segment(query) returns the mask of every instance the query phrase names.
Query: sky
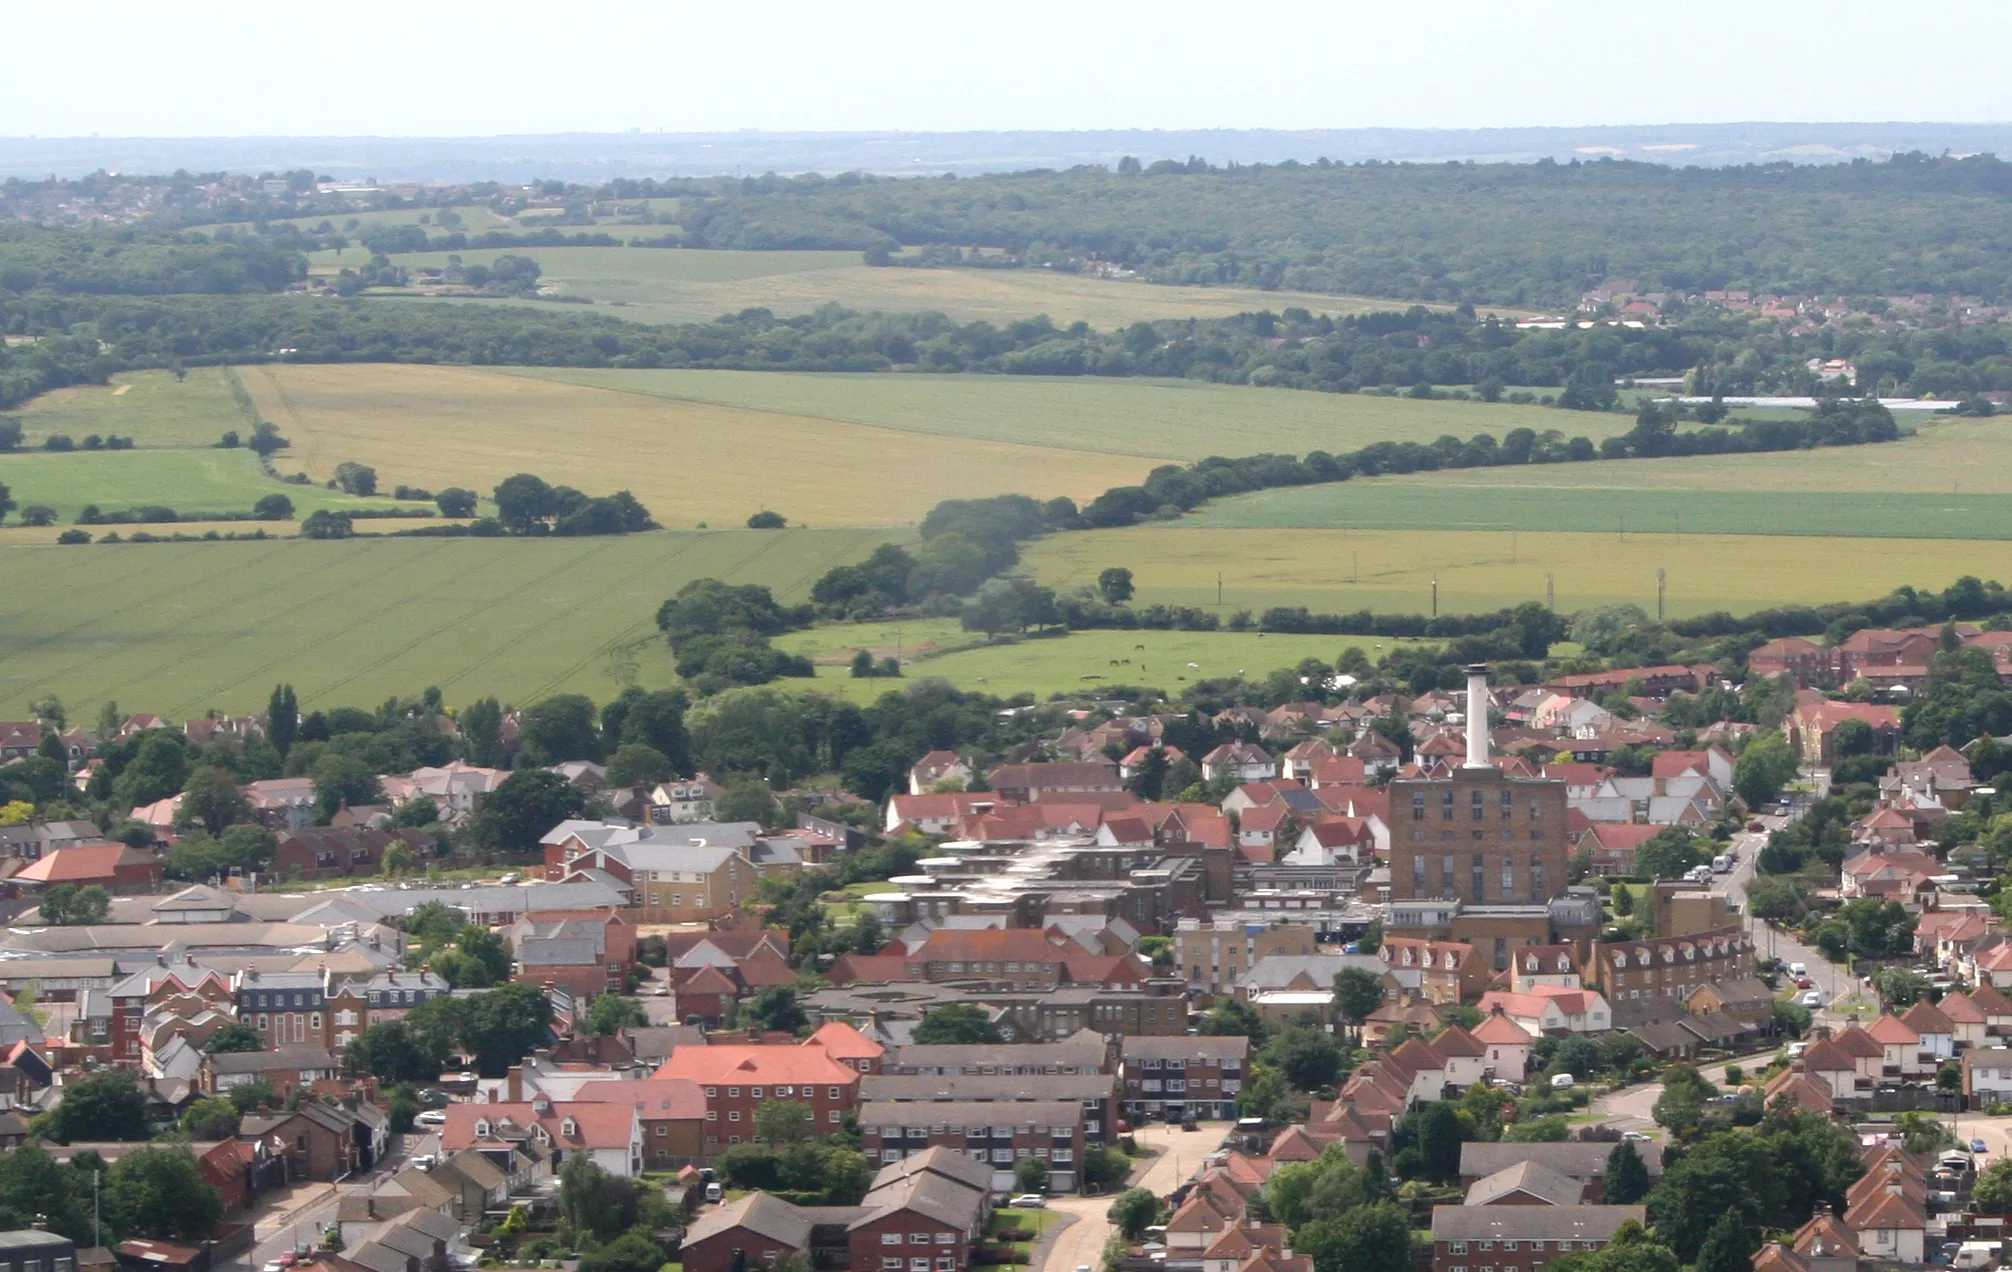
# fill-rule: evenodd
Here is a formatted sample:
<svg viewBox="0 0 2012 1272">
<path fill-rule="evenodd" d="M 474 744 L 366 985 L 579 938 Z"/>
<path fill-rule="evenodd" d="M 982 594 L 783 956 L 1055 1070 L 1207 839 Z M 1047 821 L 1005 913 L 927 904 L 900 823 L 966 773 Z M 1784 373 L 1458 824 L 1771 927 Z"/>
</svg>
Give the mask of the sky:
<svg viewBox="0 0 2012 1272">
<path fill-rule="evenodd" d="M 605 0 L 293 5 L 221 0 L 191 7 L 152 0 L 93 0 L 84 6 L 10 5 L 4 35 L 13 53 L 0 86 L 0 136 L 458 136 L 591 131 L 936 131 L 1113 128 L 1415 128 L 1749 121 L 1989 121 L 2012 109 L 2001 59 L 2012 42 L 2012 7 L 2003 0 L 1664 0 L 1431 0 L 1368 4 L 1350 0 L 919 2 Z"/>
</svg>

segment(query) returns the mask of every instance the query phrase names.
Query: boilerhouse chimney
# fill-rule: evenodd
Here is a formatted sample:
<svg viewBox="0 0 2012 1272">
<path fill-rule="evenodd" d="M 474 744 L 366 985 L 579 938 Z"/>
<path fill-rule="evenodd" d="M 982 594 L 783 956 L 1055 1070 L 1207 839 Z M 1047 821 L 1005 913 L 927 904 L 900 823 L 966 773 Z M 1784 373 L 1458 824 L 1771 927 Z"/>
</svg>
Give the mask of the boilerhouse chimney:
<svg viewBox="0 0 2012 1272">
<path fill-rule="evenodd" d="M 1464 768 L 1490 768 L 1489 705 L 1489 687 L 1490 666 L 1483 662 L 1466 667 L 1468 682 L 1466 708 L 1467 746 Z"/>
</svg>

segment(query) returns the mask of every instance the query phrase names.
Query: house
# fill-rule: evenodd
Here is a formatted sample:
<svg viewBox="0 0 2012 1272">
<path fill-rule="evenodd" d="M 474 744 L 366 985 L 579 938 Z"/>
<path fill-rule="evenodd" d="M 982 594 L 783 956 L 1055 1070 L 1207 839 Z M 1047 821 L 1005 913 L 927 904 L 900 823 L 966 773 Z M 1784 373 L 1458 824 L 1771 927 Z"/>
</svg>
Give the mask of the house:
<svg viewBox="0 0 2012 1272">
<path fill-rule="evenodd" d="M 1807 764 L 1823 767 L 1834 761 L 1831 741 L 1836 729 L 1848 721 L 1860 721 L 1871 729 L 1873 754 L 1888 755 L 1896 753 L 1899 744 L 1900 720 L 1898 708 L 1875 704 L 1832 701 L 1813 691 L 1797 692 L 1794 709 L 1784 718 L 1782 726 L 1785 739 Z"/>
<path fill-rule="evenodd" d="M 1922 1264 L 1925 1259 L 1927 1220 L 1924 1178 L 1918 1165 L 1889 1160 L 1868 1170 L 1847 1194 L 1850 1204 L 1843 1221 L 1866 1258 L 1906 1264 Z"/>
<path fill-rule="evenodd" d="M 1832 652 L 1826 647 L 1802 637 L 1791 636 L 1770 641 L 1748 652 L 1748 673 L 1751 678 L 1772 679 L 1785 675 L 1791 676 L 1798 687 L 1811 687 L 1832 682 L 1834 675 Z"/>
<path fill-rule="evenodd" d="M 120 895 L 150 892 L 158 888 L 163 876 L 162 864 L 149 854 L 122 843 L 79 844 L 57 849 L 29 863 L 12 876 L 12 882 L 19 885 L 44 888 L 61 885 L 102 887 L 109 893 Z"/>
<path fill-rule="evenodd" d="M 1527 1072 L 1529 1048 L 1537 1039 L 1502 1010 L 1494 1010 L 1472 1031 L 1472 1035 L 1484 1048 L 1484 1058 L 1487 1075 L 1519 1083 Z"/>
<path fill-rule="evenodd" d="M 1533 1162 L 1583 1185 L 1589 1199 L 1598 1200 L 1602 1194 L 1607 1161 L 1614 1144 L 1594 1141 L 1582 1142 L 1522 1143 L 1504 1142 L 1465 1142 L 1461 1145 L 1459 1179 L 1463 1186 L 1471 1188 L 1475 1183 L 1524 1161 Z M 1660 1180 L 1664 1170 L 1660 1153 L 1651 1151 L 1640 1155 L 1652 1179 Z"/>
<path fill-rule="evenodd" d="M 1123 788 L 1116 765 L 1108 760 L 1097 761 L 1015 764 L 1002 765 L 987 775 L 987 784 L 1000 802 L 1028 803 L 1072 793 L 1121 793 Z"/>
<path fill-rule="evenodd" d="M 1529 1205 L 1545 1206 L 1578 1205 L 1585 1202 L 1586 1185 L 1539 1163 L 1526 1159 L 1476 1181 L 1468 1188 L 1463 1202 L 1468 1206 Z"/>
<path fill-rule="evenodd" d="M 1201 761 L 1201 769 L 1205 780 L 1212 782 L 1228 778 L 1240 783 L 1262 781 L 1274 777 L 1278 763 L 1269 752 L 1254 743 L 1235 742 L 1220 745 L 1204 755 Z"/>
<path fill-rule="evenodd" d="M 1453 1272 L 1457 1268 L 1492 1266 L 1499 1272 L 1535 1272 L 1562 1251 L 1602 1249 L 1624 1222 L 1645 1223 L 1646 1211 L 1642 1205 L 1529 1204 L 1489 1205 L 1433 1206 L 1431 1225 L 1431 1265 L 1433 1272 Z"/>
<path fill-rule="evenodd" d="M 641 1118 L 630 1102 L 587 1101 L 556 1102 L 541 1094 L 529 1101 L 481 1104 L 451 1103 L 445 1111 L 447 1119 L 441 1130 L 442 1149 L 450 1154 L 476 1147 L 491 1156 L 512 1144 L 528 1142 L 549 1156 L 550 1170 L 557 1175 L 569 1154 L 584 1154 L 609 1174 L 629 1179 L 643 1173 L 645 1161 Z"/>
<path fill-rule="evenodd" d="M 297 777 L 256 780 L 239 788 L 254 816 L 267 829 L 278 832 L 302 830 L 310 826 L 313 818 L 314 785 L 312 777 Z"/>
<path fill-rule="evenodd" d="M 986 980 L 1027 991 L 1051 990 L 1060 984 L 1063 968 L 1072 951 L 1048 938 L 1045 933 L 1030 928 L 981 930 L 939 928 L 906 955 L 905 965 L 910 979 L 931 981 Z"/>
<path fill-rule="evenodd" d="M 710 1155 L 704 1145 L 707 1107 L 703 1088 L 688 1079 L 654 1078 L 643 1081 L 616 1080 L 581 1082 L 573 1101 L 632 1105 L 639 1123 L 643 1142 L 644 1168 L 650 1171 L 668 1171 Z"/>
<path fill-rule="evenodd" d="M 1471 944 L 1422 938 L 1386 936 L 1379 955 L 1400 977 L 1406 970 L 1416 968 L 1419 974 L 1419 991 L 1427 1001 L 1438 1004 L 1460 1003 L 1483 989 L 1492 974 Z"/>
<path fill-rule="evenodd" d="M 216 1053 L 204 1059 L 205 1078 L 203 1088 L 213 1093 L 227 1092 L 236 1087 L 265 1083 L 282 1100 L 297 1088 L 307 1088 L 317 1082 L 336 1078 L 340 1072 L 339 1062 L 326 1049 L 318 1046 L 286 1046 L 264 1051 Z"/>
<path fill-rule="evenodd" d="M 920 795 L 933 793 L 940 784 L 954 783 L 954 789 L 963 789 L 971 780 L 974 772 L 955 751 L 931 751 L 923 756 L 909 771 L 909 794 Z"/>
<path fill-rule="evenodd" d="M 274 857 L 273 872 L 280 876 L 304 878 L 337 878 L 360 873 L 375 874 L 381 872 L 386 853 L 395 844 L 401 844 L 415 860 L 432 856 L 435 846 L 434 838 L 415 828 L 401 828 L 390 831 L 369 827 L 328 827 L 281 831 Z"/>
<path fill-rule="evenodd" d="M 623 991 L 629 971 L 635 966 L 635 927 L 617 911 L 596 912 L 528 913 L 504 931 L 514 948 L 517 964 L 511 979 L 535 985 L 566 988 L 578 1001 L 587 1002 L 604 993 Z"/>
<path fill-rule="evenodd" d="M 1184 976 L 1188 990 L 1212 994 L 1230 992 L 1258 962 L 1275 955 L 1312 956 L 1318 953 L 1317 934 L 1313 928 L 1288 922 L 1246 922 L 1226 919 L 1211 920 L 1183 917 L 1176 922 L 1173 955 L 1175 974 Z"/>
<path fill-rule="evenodd" d="M 1500 1012 L 1532 1036 L 1601 1033 L 1612 1028 L 1613 1018 L 1607 999 L 1593 989 L 1567 990 L 1549 986 L 1540 986 L 1527 993 L 1493 991 L 1483 994 L 1476 1005 L 1482 1013 Z"/>
<path fill-rule="evenodd" d="M 647 799 L 647 818 L 651 825 L 672 825 L 708 822 L 714 819 L 716 801 L 726 792 L 724 788 L 702 773 L 690 779 L 673 779 L 650 788 Z"/>
<path fill-rule="evenodd" d="M 1963 1093 L 1970 1099 L 1971 1107 L 1981 1107 L 1988 1104 L 2012 1104 L 2012 1046 L 1991 1046 L 1966 1050 L 1962 1056 Z"/>
</svg>

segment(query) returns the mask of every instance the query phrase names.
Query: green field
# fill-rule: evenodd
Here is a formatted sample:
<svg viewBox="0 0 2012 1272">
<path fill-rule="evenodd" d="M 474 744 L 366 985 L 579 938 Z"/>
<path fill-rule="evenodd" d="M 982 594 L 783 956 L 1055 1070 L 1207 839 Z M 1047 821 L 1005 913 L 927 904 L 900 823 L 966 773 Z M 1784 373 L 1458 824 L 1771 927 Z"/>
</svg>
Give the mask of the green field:
<svg viewBox="0 0 2012 1272">
<path fill-rule="evenodd" d="M 1812 491 L 1575 487 L 1439 482 L 1384 478 L 1266 491 L 1217 501 L 1174 524 L 1183 529 L 1295 529 L 1548 530 L 1614 534 L 1650 532 L 1691 535 L 1775 535 L 1953 539 L 2012 539 L 2012 495 L 1981 493 L 1831 493 Z"/>
<path fill-rule="evenodd" d="M 465 249 L 457 253 L 466 263 L 488 263 L 505 253 L 529 256 L 542 267 L 541 283 L 565 295 L 588 298 L 635 322 L 699 322 L 758 306 L 791 317 L 833 302 L 855 309 L 894 312 L 939 310 L 959 321 L 1009 322 L 1046 313 L 1060 326 L 1080 320 L 1105 330 L 1143 319 L 1225 317 L 1244 312 L 1300 307 L 1334 315 L 1405 308 L 1405 302 L 1377 298 L 1232 287 L 1173 287 L 1032 269 L 927 269 L 865 266 L 859 252 L 774 251 L 762 252 L 614 247 L 508 247 Z M 310 255 L 314 270 L 326 273 L 363 264 L 369 253 L 359 245 Z M 676 233 L 675 226 L 554 227 L 563 233 L 602 232 L 630 238 Z M 411 269 L 444 267 L 450 252 L 396 254 L 393 262 Z M 578 313 L 578 305 L 546 302 L 540 306 Z"/>
<path fill-rule="evenodd" d="M 1433 579 L 1438 579 L 1440 613 L 1482 612 L 1544 598 L 1549 575 L 1560 612 L 1627 601 L 1656 613 L 1658 569 L 1665 571 L 1667 614 L 1681 616 L 1720 610 L 1743 614 L 1774 605 L 1873 598 L 1904 584 L 1940 590 L 1964 574 L 2012 581 L 2012 543 L 1977 539 L 1839 538 L 1651 533 L 1566 533 L 1477 530 L 1172 529 L 1153 525 L 1052 536 L 1028 547 L 1022 567 L 1042 582 L 1062 588 L 1091 585 L 1102 568 L 1120 565 L 1134 570 L 1139 603 L 1215 605 L 1220 577 L 1223 613 L 1294 605 L 1327 612 L 1430 613 Z"/>
<path fill-rule="evenodd" d="M 895 654 L 895 638 L 885 624 L 833 627 L 783 637 L 777 644 L 800 651 L 830 642 L 842 642 L 842 661 L 818 662 L 818 689 L 866 703 L 921 678 L 940 677 L 963 689 L 1006 697 L 1096 694 L 1107 687 L 1130 686 L 1159 689 L 1175 695 L 1193 681 L 1246 674 L 1255 679 L 1313 656 L 1331 664 L 1347 646 L 1359 646 L 1373 658 L 1390 644 L 1362 637 L 1284 635 L 1256 633 L 1099 630 L 986 642 L 977 634 L 960 632 L 942 639 L 947 652 L 905 659 L 903 679 L 851 679 L 848 665 L 853 649 L 866 648 L 877 657 Z M 903 650 L 914 651 L 917 631 L 910 630 Z M 975 648 L 955 648 L 951 641 L 976 641 Z M 926 630 L 929 624 L 905 625 Z"/>
<path fill-rule="evenodd" d="M 431 506 L 382 498 L 362 499 L 319 487 L 283 483 L 265 475 L 250 450 L 207 448 L 49 453 L 31 452 L 0 455 L 0 485 L 8 486 L 17 504 L 52 506 L 62 521 L 72 521 L 86 504 L 110 511 L 154 504 L 170 507 L 191 520 L 218 513 L 249 512 L 263 495 L 285 493 L 301 517 L 317 509 L 352 510 Z M 290 534 L 293 526 L 273 524 L 269 529 Z"/>
<path fill-rule="evenodd" d="M 498 368 L 509 374 L 659 397 L 925 433 L 1153 458 L 1193 459 L 1272 452 L 1347 451 L 1381 440 L 1431 441 L 1444 434 L 1505 433 L 1517 427 L 1585 432 L 1597 439 L 1627 431 L 1631 417 L 1453 400 L 1430 401 L 1215 384 L 1182 380 L 902 374 L 853 374 L 553 368 Z"/>
<path fill-rule="evenodd" d="M 251 426 L 230 395 L 226 371 L 218 368 L 191 368 L 180 382 L 167 371 L 144 371 L 116 374 L 108 385 L 64 388 L 40 395 L 15 413 L 22 423 L 27 447 L 35 447 L 50 434 L 65 434 L 80 443 L 87 434 L 116 435 L 133 438 L 138 447 L 211 446 L 229 429 L 248 437 Z"/>
<path fill-rule="evenodd" d="M 562 690 L 609 698 L 625 684 L 666 685 L 675 678 L 652 621 L 656 607 L 688 580 L 708 576 L 769 585 L 786 601 L 801 600 L 825 569 L 861 558 L 888 536 L 880 532 L 831 530 L 791 534 L 670 532 L 601 539 L 373 539 L 67 547 L 0 546 L 0 704 L 12 712 L 45 691 L 81 708 L 108 699 L 178 719 L 214 708 L 242 712 L 260 708 L 276 680 L 293 682 L 304 705 L 367 704 L 437 684 L 455 706 L 490 693 L 519 703 Z"/>
</svg>

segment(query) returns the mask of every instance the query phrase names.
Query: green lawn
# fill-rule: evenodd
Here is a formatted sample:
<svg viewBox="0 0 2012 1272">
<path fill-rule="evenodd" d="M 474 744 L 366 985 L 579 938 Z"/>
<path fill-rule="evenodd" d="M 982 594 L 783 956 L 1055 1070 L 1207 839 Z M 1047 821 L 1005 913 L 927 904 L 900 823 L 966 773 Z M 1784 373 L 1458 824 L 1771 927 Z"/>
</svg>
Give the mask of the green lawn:
<svg viewBox="0 0 2012 1272">
<path fill-rule="evenodd" d="M 1633 421 L 1627 416 L 1560 412 L 1549 408 L 1335 394 L 1169 380 L 898 374 L 817 374 L 773 372 L 508 368 L 514 374 L 674 399 L 886 427 L 899 430 L 1146 457 L 1194 460 L 1210 455 L 1239 456 L 1268 452 L 1349 451 L 1379 440 L 1431 441 L 1444 434 L 1505 433 L 1515 428 L 1586 430 L 1597 438 L 1626 431 Z"/>
<path fill-rule="evenodd" d="M 687 581 L 706 576 L 770 585 L 784 601 L 802 600 L 817 577 L 834 565 L 859 560 L 889 536 L 882 530 L 828 530 L 779 535 L 745 531 L 663 532 L 624 537 L 538 540 L 361 538 L 338 542 L 283 540 L 240 543 L 0 547 L 0 709 L 15 710 L 46 691 L 78 705 L 116 699 L 125 708 L 181 719 L 213 707 L 238 713 L 259 708 L 277 681 L 290 681 L 309 707 L 368 704 L 437 684 L 453 706 L 490 694 L 521 704 L 563 690 L 608 699 L 626 684 L 664 687 L 676 679 L 652 619 L 659 604 Z"/>
<path fill-rule="evenodd" d="M 2012 495 L 1992 493 L 1869 492 L 1748 489 L 1684 489 L 1642 485 L 1630 488 L 1544 485 L 1526 469 L 1487 471 L 1504 475 L 1501 484 L 1414 478 L 1381 478 L 1272 490 L 1215 501 L 1175 524 L 1184 529 L 1269 529 L 1508 530 L 1604 533 L 1716 534 L 1958 539 L 2012 539 Z M 1603 466 L 1611 477 L 1624 480 L 1631 470 L 1667 461 L 1629 461 Z"/>
<path fill-rule="evenodd" d="M 9 487 L 17 504 L 52 506 L 64 522 L 71 521 L 86 504 L 106 511 L 162 504 L 193 520 L 200 514 L 248 512 L 263 495 L 281 493 L 291 499 L 299 516 L 320 508 L 339 510 L 431 508 L 430 504 L 359 498 L 320 487 L 288 484 L 264 475 L 254 454 L 244 448 L 171 450 L 28 452 L 0 456 L 0 483 Z M 275 524 L 268 529 L 291 534 L 292 526 Z"/>
</svg>

